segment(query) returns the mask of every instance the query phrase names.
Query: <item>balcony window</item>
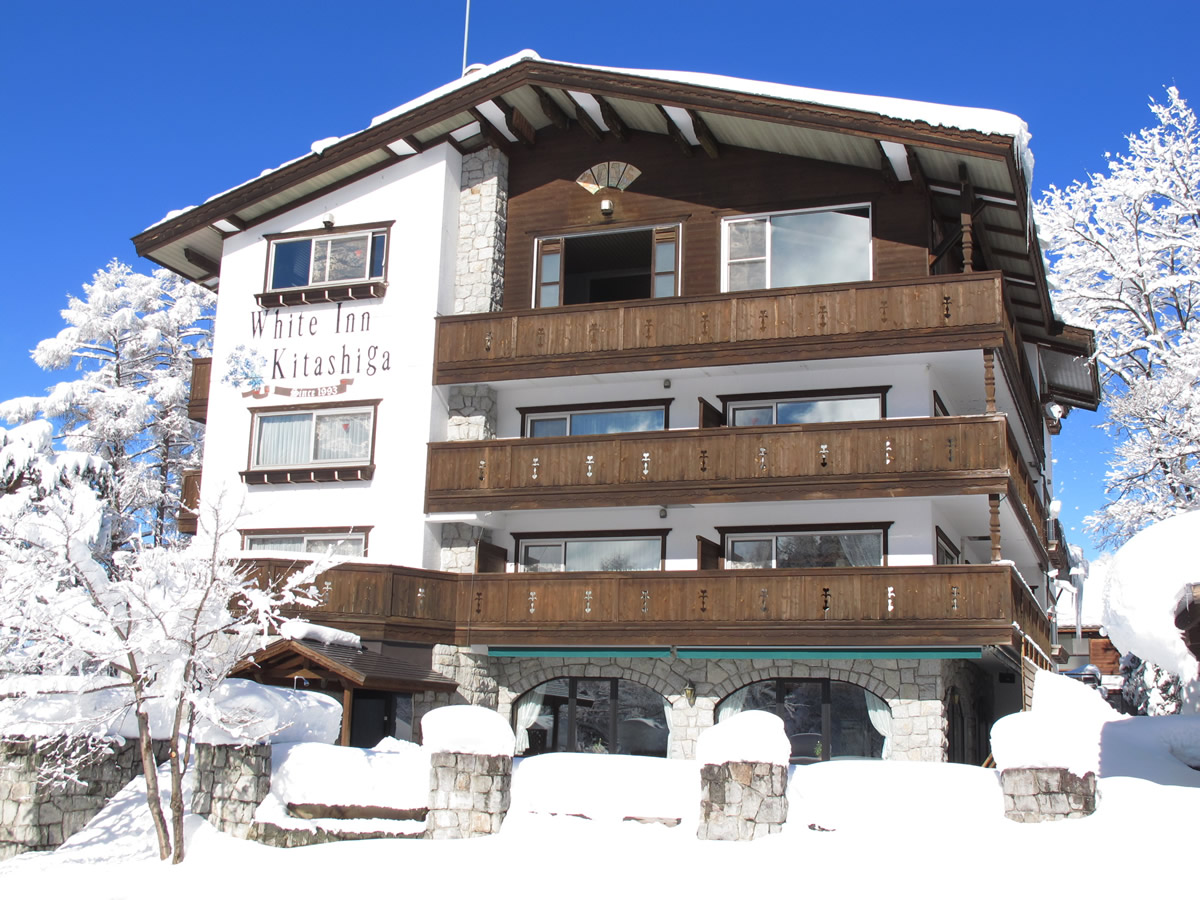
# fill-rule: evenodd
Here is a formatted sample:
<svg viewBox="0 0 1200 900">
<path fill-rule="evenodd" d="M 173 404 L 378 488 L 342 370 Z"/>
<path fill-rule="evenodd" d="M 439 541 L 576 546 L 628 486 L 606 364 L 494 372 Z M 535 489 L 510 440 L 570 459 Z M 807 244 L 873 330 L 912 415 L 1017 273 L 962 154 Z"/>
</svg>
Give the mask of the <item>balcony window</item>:
<svg viewBox="0 0 1200 900">
<path fill-rule="evenodd" d="M 526 437 L 535 438 L 565 436 L 599 435 L 664 430 L 667 426 L 667 402 L 657 401 L 652 405 L 635 405 L 599 404 L 581 407 L 564 407 L 560 406 L 519 409 L 524 424 L 523 431 Z"/>
<path fill-rule="evenodd" d="M 717 721 L 721 722 L 742 711 L 763 710 L 776 714 L 782 719 L 791 745 L 791 763 L 802 764 L 841 757 L 882 758 L 886 756 L 891 732 L 891 713 L 887 703 L 859 686 L 830 679 L 774 679 L 752 683 L 730 694 L 717 706 Z"/>
<path fill-rule="evenodd" d="M 725 219 L 724 250 L 724 291 L 738 291 L 871 280 L 871 221 L 869 204 L 816 210 L 805 210 Z"/>
<path fill-rule="evenodd" d="M 362 557 L 366 555 L 365 534 L 343 532 L 339 533 L 288 534 L 281 533 L 245 534 L 244 539 L 246 551 L 268 554 L 276 552 L 299 553 L 321 555 L 330 552 L 336 556 Z"/>
<path fill-rule="evenodd" d="M 765 569 L 882 566 L 885 558 L 885 529 L 792 529 L 776 531 L 745 531 L 725 534 L 725 568 L 730 569 Z"/>
<path fill-rule="evenodd" d="M 516 535 L 520 572 L 551 572 L 644 571 L 660 571 L 665 554 L 665 530 L 638 534 L 616 533 L 600 534 Z"/>
<path fill-rule="evenodd" d="M 679 226 L 671 225 L 649 228 L 612 230 L 599 233 L 541 238 L 537 243 L 537 260 L 533 305 L 544 308 L 589 303 L 677 296 L 679 289 Z"/>
<path fill-rule="evenodd" d="M 809 393 L 786 395 L 771 394 L 757 396 L 722 397 L 726 407 L 726 419 L 731 426 L 761 426 L 877 420 L 884 416 L 884 389 L 874 389 L 869 393 L 842 393 L 821 395 Z"/>
</svg>

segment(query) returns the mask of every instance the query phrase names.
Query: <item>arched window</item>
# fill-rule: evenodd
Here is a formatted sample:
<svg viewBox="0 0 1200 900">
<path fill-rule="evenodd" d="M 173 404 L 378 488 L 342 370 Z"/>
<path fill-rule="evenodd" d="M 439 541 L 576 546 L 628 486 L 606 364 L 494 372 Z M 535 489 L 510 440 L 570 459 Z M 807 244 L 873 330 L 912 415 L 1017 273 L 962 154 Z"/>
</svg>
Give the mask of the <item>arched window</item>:
<svg viewBox="0 0 1200 900">
<path fill-rule="evenodd" d="M 839 757 L 883 758 L 891 733 L 891 715 L 887 703 L 856 685 L 829 679 L 773 679 L 752 683 L 728 695 L 717 707 L 717 722 L 744 710 L 763 710 L 777 714 L 784 720 L 786 733 L 792 745 L 791 758 L 792 763 L 809 763 Z"/>
<path fill-rule="evenodd" d="M 513 722 L 518 756 L 530 756 L 548 752 L 592 752 L 667 757 L 669 740 L 668 705 L 662 695 L 647 687 L 625 679 L 568 677 L 545 682 L 522 695 L 513 706 Z"/>
</svg>

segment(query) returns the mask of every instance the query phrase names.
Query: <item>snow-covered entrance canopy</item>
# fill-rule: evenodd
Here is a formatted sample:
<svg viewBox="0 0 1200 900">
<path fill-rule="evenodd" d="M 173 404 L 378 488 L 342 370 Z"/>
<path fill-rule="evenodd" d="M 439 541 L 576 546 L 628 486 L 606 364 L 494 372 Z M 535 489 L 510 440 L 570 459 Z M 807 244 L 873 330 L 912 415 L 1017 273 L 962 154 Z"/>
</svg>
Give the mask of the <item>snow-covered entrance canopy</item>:
<svg viewBox="0 0 1200 900">
<path fill-rule="evenodd" d="M 725 148 L 748 148 L 871 169 L 891 180 L 923 184 L 935 204 L 968 205 L 1008 279 L 1009 296 L 1021 307 L 1022 330 L 1071 356 L 1086 355 L 1081 336 L 1063 332 L 1050 307 L 1040 249 L 1033 237 L 1028 211 L 1032 160 L 1025 123 L 1009 113 L 889 98 L 833 92 L 698 73 L 596 67 L 549 61 L 528 49 L 493 64 L 474 68 L 462 77 L 375 118 L 364 131 L 314 142 L 311 152 L 188 209 L 175 211 L 133 239 L 138 253 L 189 278 L 212 285 L 216 281 L 222 236 L 242 231 L 311 196 L 350 182 L 447 140 L 467 153 L 489 144 L 506 153 L 519 146 L 536 150 L 541 129 L 578 128 L 599 140 L 639 132 L 669 136 L 684 155 L 719 158 Z"/>
</svg>

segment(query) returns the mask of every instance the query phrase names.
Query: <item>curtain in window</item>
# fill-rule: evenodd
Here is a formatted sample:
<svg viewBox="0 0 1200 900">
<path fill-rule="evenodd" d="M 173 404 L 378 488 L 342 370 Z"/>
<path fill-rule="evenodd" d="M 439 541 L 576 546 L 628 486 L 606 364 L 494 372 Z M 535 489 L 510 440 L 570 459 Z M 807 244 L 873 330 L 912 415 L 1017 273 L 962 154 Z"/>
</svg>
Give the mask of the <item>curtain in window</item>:
<svg viewBox="0 0 1200 900">
<path fill-rule="evenodd" d="M 657 570 L 661 564 L 661 542 L 659 538 L 646 539 L 608 540 L 571 540 L 566 542 L 566 571 L 634 571 Z"/>
<path fill-rule="evenodd" d="M 333 460 L 368 459 L 370 455 L 371 412 L 319 414 L 316 418 L 316 434 L 314 460 Z"/>
<path fill-rule="evenodd" d="M 851 566 L 880 566 L 882 561 L 882 548 L 880 535 L 875 532 L 865 534 L 842 534 L 837 536 L 842 554 Z"/>
<path fill-rule="evenodd" d="M 749 693 L 749 687 L 740 689 L 727 697 L 721 702 L 718 718 L 718 722 L 723 722 L 742 711 Z"/>
<path fill-rule="evenodd" d="M 302 536 L 296 536 L 268 537 L 249 537 L 247 543 L 247 549 L 251 551 L 263 551 L 304 552 L 304 540 Z"/>
<path fill-rule="evenodd" d="M 663 714 L 667 730 L 666 758 L 672 758 L 672 751 L 674 739 L 672 724 L 672 703 L 664 696 L 662 700 Z"/>
<path fill-rule="evenodd" d="M 869 720 L 873 728 L 884 738 L 882 753 L 883 760 L 889 758 L 890 742 L 892 734 L 892 718 L 889 705 L 884 701 L 869 691 L 863 690 Z"/>
<path fill-rule="evenodd" d="M 529 740 L 528 729 L 535 724 L 541 713 L 546 690 L 546 683 L 532 689 L 521 697 L 517 707 L 515 732 L 516 742 L 516 755 L 522 755 L 529 748 Z"/>
<path fill-rule="evenodd" d="M 308 413 L 298 414 L 263 416 L 258 421 L 257 455 L 256 466 L 278 466 L 310 462 L 312 415 Z"/>
<path fill-rule="evenodd" d="M 334 556 L 362 556 L 363 542 L 361 537 L 336 536 L 327 538 L 308 538 L 306 549 L 308 553 L 323 554 L 331 551 Z"/>
</svg>

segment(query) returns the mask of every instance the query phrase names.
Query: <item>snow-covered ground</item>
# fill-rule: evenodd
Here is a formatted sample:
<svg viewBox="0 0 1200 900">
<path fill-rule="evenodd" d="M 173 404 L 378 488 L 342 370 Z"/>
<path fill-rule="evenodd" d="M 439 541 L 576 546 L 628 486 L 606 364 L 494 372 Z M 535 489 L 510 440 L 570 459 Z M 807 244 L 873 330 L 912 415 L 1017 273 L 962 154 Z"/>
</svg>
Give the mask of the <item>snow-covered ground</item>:
<svg viewBox="0 0 1200 900">
<path fill-rule="evenodd" d="M 1186 867 L 1181 851 L 1200 821 L 1200 773 L 1182 764 L 1200 755 L 1200 718 L 1131 719 L 1089 702 L 1091 692 L 1075 683 L 1041 680 L 1024 739 L 1009 736 L 1007 746 L 1015 753 L 1029 753 L 1027 742 L 1047 740 L 1033 727 L 1078 704 L 1070 716 L 1074 748 L 1090 740 L 1101 770 L 1099 810 L 1089 818 L 1034 826 L 1005 820 L 996 770 L 949 764 L 847 760 L 793 768 L 789 786 L 790 818 L 782 834 L 743 844 L 696 841 L 699 779 L 696 762 L 614 756 L 551 754 L 519 762 L 514 776 L 512 809 L 499 836 L 462 841 L 368 840 L 282 850 L 230 838 L 191 816 L 186 861 L 177 867 L 154 860 L 153 837 L 137 780 L 89 825 L 55 853 L 26 854 L 0 865 L 0 897 L 199 898 L 266 895 L 410 895 L 515 897 L 564 892 L 575 897 L 655 897 L 684 892 L 697 897 L 735 896 L 750 891 L 928 898 L 963 889 L 982 897 L 1010 896 L 1014 890 L 1070 890 L 1116 896 L 1128 888 L 1143 895 L 1167 888 Z M 426 755 L 410 745 L 387 740 L 377 751 L 326 750 L 360 755 L 352 767 L 337 766 L 319 752 L 290 756 L 292 787 L 280 779 L 278 790 L 321 796 L 320 774 L 341 770 L 342 789 L 327 780 L 331 792 L 360 791 L 362 780 L 389 775 L 401 782 L 393 793 L 418 792 Z M 683 821 L 678 826 L 624 820 L 625 816 Z"/>
</svg>

